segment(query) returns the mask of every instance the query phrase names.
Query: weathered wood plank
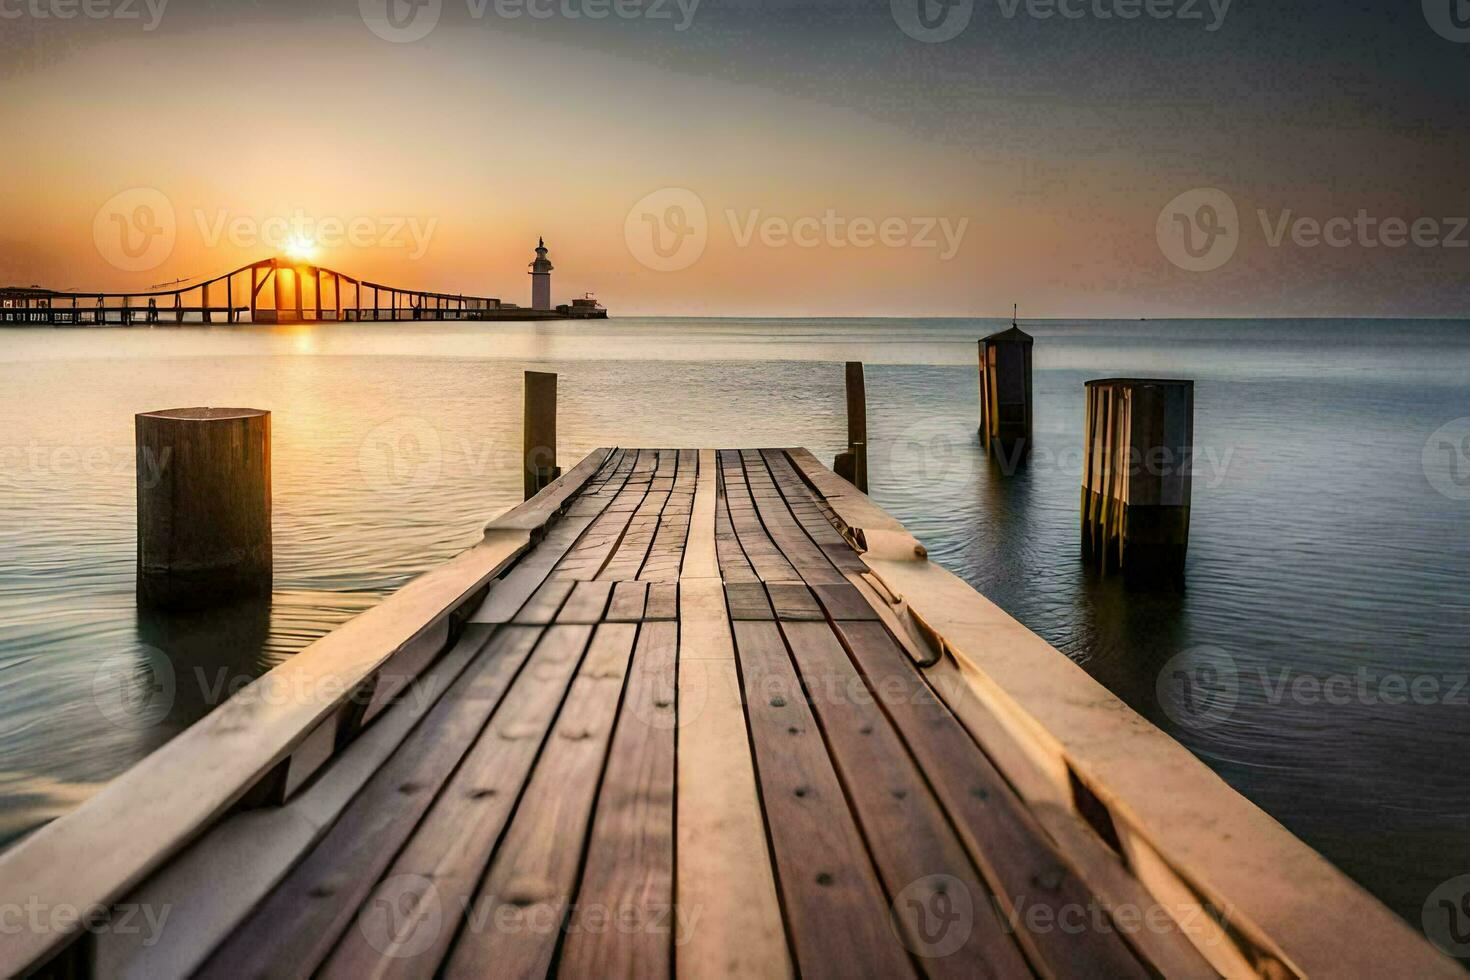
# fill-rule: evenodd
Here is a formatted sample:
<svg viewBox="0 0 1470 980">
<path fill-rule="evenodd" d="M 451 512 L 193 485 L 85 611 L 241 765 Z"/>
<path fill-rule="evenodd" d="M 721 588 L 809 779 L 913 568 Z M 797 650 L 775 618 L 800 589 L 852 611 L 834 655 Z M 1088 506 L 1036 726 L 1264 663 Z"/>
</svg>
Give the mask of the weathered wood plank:
<svg viewBox="0 0 1470 980">
<path fill-rule="evenodd" d="M 715 451 L 699 450 L 697 457 L 697 483 L 691 506 L 691 519 L 680 572 L 681 578 L 718 578 L 720 573 L 716 540 L 716 511 L 718 496 L 718 477 Z"/>
<path fill-rule="evenodd" d="M 468 923 L 483 923 L 483 928 L 467 927 L 460 932 L 445 967 L 445 977 L 544 976 L 549 969 L 575 885 L 594 797 L 603 768 L 618 702 L 638 626 L 606 623 L 599 626 L 510 825 L 471 907 Z"/>
<path fill-rule="evenodd" d="M 333 631 L 260 678 L 180 736 L 158 749 L 75 811 L 50 824 L 0 856 L 0 901 L 25 903 L 41 895 L 48 904 L 86 909 L 111 903 L 138 884 L 212 824 L 283 760 L 329 715 L 402 648 L 430 629 L 498 575 L 530 545 L 530 531 L 491 529 L 479 545 L 412 581 L 384 602 Z M 58 950 L 75 935 L 75 930 L 24 931 L 0 947 L 0 974 L 19 973 Z"/>
<path fill-rule="evenodd" d="M 783 676 L 783 685 L 792 690 L 805 689 L 889 895 L 894 896 L 893 913 L 908 949 L 919 959 L 920 967 L 930 977 L 1031 977 L 1031 969 L 990 902 L 990 895 L 920 771 L 827 623 L 790 622 L 781 624 L 800 675 Z M 781 660 L 772 657 L 773 674 L 782 672 Z"/>
<path fill-rule="evenodd" d="M 645 621 L 673 620 L 678 617 L 678 583 L 650 582 L 644 616 Z"/>
<path fill-rule="evenodd" d="M 303 860 L 205 962 L 199 976 L 220 977 L 309 973 L 325 956 L 379 878 L 495 710 L 542 631 L 535 628 L 507 628 L 497 633 L 486 649 Z"/>
<path fill-rule="evenodd" d="M 515 615 L 513 622 L 519 625 L 545 625 L 555 621 L 560 610 L 571 594 L 577 582 L 570 580 L 549 579 L 545 581 Z"/>
<path fill-rule="evenodd" d="M 732 583 L 725 587 L 726 597 L 731 619 L 735 621 L 750 620 L 771 620 L 775 618 L 764 584 L 760 582 L 751 583 Z"/>
<path fill-rule="evenodd" d="M 812 584 L 812 590 L 832 620 L 858 621 L 877 621 L 879 617 L 875 609 L 853 585 L 845 581 L 840 584 Z"/>
<path fill-rule="evenodd" d="M 637 622 L 643 619 L 648 591 L 648 583 L 633 581 L 621 581 L 615 583 L 606 618 L 610 622 Z"/>
<path fill-rule="evenodd" d="M 579 581 L 557 614 L 556 622 L 570 624 L 596 624 L 602 620 L 609 603 L 614 583 L 609 581 Z"/>
<path fill-rule="evenodd" d="M 191 975 L 211 952 L 325 832 L 490 639 L 491 627 L 471 624 L 450 652 L 421 676 L 401 697 L 398 704 L 360 737 L 310 786 L 282 807 L 241 811 L 228 817 L 123 900 L 123 905 L 170 909 L 165 940 L 145 945 L 150 933 L 109 930 L 95 935 L 94 973 L 99 978 L 134 978 L 140 980 Z"/>
<path fill-rule="evenodd" d="M 721 471 L 726 491 L 726 501 L 734 531 L 747 558 L 761 580 L 782 582 L 801 581 L 800 576 L 762 524 L 747 482 L 740 453 L 736 451 L 720 451 Z"/>
<path fill-rule="evenodd" d="M 836 584 L 844 581 L 843 575 L 792 514 L 785 498 L 772 479 L 764 457 L 759 450 L 748 450 L 741 453 L 747 481 L 761 521 L 768 535 L 804 580 L 812 584 Z"/>
<path fill-rule="evenodd" d="M 673 900 L 677 624 L 672 622 L 648 623 L 640 630 L 595 812 L 586 860 L 559 962 L 559 975 L 571 978 L 617 976 L 660 979 L 669 976 L 675 935 L 682 941 L 699 920 L 675 915 Z"/>
<path fill-rule="evenodd" d="M 358 910 L 356 924 L 345 931 L 318 975 L 345 978 L 405 978 L 431 975 L 447 953 L 485 867 L 537 759 L 592 634 L 588 626 L 550 626 L 502 704 L 402 850 Z"/>
<path fill-rule="evenodd" d="M 721 980 L 726 977 L 759 980 L 787 977 L 792 973 L 758 793 L 723 588 L 718 579 L 688 578 L 681 580 L 677 755 L 677 903 L 681 917 L 699 916 L 698 925 L 674 951 L 678 980 Z M 696 525 L 708 533 L 708 523 Z"/>
<path fill-rule="evenodd" d="M 632 466 L 630 454 L 620 450 L 613 454 L 566 510 L 565 516 L 551 527 L 537 546 L 500 579 L 493 583 L 484 602 L 471 618 L 471 622 L 492 623 L 510 622 L 553 569 L 604 511 L 625 482 Z"/>
<path fill-rule="evenodd" d="M 809 588 L 802 583 L 772 583 L 767 588 L 776 618 L 783 621 L 825 621 L 824 612 Z"/>
<path fill-rule="evenodd" d="M 1049 843 L 1046 833 L 989 760 L 927 684 L 879 622 L 838 622 L 838 631 L 870 688 L 874 691 L 921 766 L 999 902 L 1003 913 L 1016 925 L 1018 939 L 1041 969 L 1055 976 L 1147 976 L 1147 972 L 1111 926 L 1077 912 L 1089 908 L 1094 896 Z M 1046 907 L 1049 923 L 1078 920 L 1077 929 L 1034 928 L 1028 909 Z"/>
<path fill-rule="evenodd" d="M 888 905 L 808 704 L 792 673 L 786 647 L 775 623 L 737 621 L 733 626 L 768 830 L 777 862 L 777 877 L 798 966 L 802 977 L 901 977 L 915 974 L 910 959 L 890 926 Z"/>
<path fill-rule="evenodd" d="M 717 558 L 720 571 L 726 582 L 754 582 L 759 580 L 741 545 L 730 516 L 728 497 L 722 476 L 716 463 L 715 475 L 717 491 L 715 521 Z"/>
</svg>

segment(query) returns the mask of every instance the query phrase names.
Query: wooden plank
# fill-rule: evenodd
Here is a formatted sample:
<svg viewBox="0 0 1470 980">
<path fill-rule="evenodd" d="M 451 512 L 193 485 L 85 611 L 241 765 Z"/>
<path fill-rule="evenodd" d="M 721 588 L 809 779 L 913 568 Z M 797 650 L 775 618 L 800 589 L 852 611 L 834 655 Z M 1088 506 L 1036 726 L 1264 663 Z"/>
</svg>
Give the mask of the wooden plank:
<svg viewBox="0 0 1470 980">
<path fill-rule="evenodd" d="M 680 574 L 682 578 L 717 578 L 720 574 L 717 552 L 715 524 L 718 493 L 718 480 L 716 454 L 713 450 L 700 450 L 697 457 L 697 484 L 691 507 L 691 520 Z"/>
<path fill-rule="evenodd" d="M 778 658 L 771 658 L 773 674 L 782 676 L 785 689 L 806 691 L 889 895 L 896 896 L 892 910 L 907 945 L 929 977 L 1031 977 L 1026 960 L 995 912 L 990 895 L 925 780 L 828 624 L 812 622 L 787 622 L 781 625 L 801 680 Z"/>
<path fill-rule="evenodd" d="M 309 973 L 321 962 L 466 752 L 513 681 L 542 631 L 537 628 L 503 628 L 421 725 L 380 770 L 316 846 L 207 960 L 198 975 L 205 977 Z"/>
<path fill-rule="evenodd" d="M 767 588 L 776 618 L 785 621 L 825 621 L 825 614 L 807 585 L 796 583 L 772 583 Z"/>
<path fill-rule="evenodd" d="M 557 615 L 556 622 L 571 624 L 595 624 L 601 621 L 608 606 L 614 582 L 605 581 L 579 581 Z"/>
<path fill-rule="evenodd" d="M 627 452 L 620 450 L 613 454 L 566 510 L 565 516 L 550 527 L 538 545 L 501 578 L 492 583 L 484 603 L 471 618 L 471 622 L 494 623 L 510 622 L 558 563 L 605 510 L 625 482 L 632 465 Z"/>
<path fill-rule="evenodd" d="M 94 974 L 100 978 L 150 978 L 188 976 L 273 887 L 327 829 L 485 645 L 492 628 L 469 625 L 453 649 L 416 681 L 395 706 L 357 739 L 317 780 L 284 806 L 238 812 L 224 820 L 141 886 L 127 895 L 122 903 L 141 908 L 170 908 L 165 941 L 144 945 L 149 936 L 144 930 L 127 933 L 111 930 L 95 934 Z"/>
<path fill-rule="evenodd" d="M 838 528 L 840 521 L 830 507 L 800 478 L 786 453 L 781 450 L 764 450 L 762 455 L 793 516 L 833 564 L 844 573 L 867 571 L 867 566 Z"/>
<path fill-rule="evenodd" d="M 838 621 L 877 621 L 879 617 L 877 612 L 854 586 L 845 582 L 835 585 L 819 584 L 811 586 L 813 591 L 831 619 Z"/>
<path fill-rule="evenodd" d="M 792 971 L 758 793 L 723 588 L 717 579 L 691 578 L 681 581 L 677 750 L 677 913 L 686 919 L 697 913 L 700 919 L 684 944 L 675 947 L 675 969 L 679 980 L 720 980 L 725 977 L 758 979 L 790 977 Z"/>
<path fill-rule="evenodd" d="M 749 582 L 760 581 L 746 556 L 734 529 L 729 510 L 728 499 L 722 476 L 717 467 L 715 473 L 717 492 L 715 521 L 717 557 L 720 571 L 726 582 Z"/>
<path fill-rule="evenodd" d="M 624 483 L 605 510 L 572 549 L 557 565 L 552 574 L 552 578 L 567 578 L 577 580 L 594 580 L 599 576 L 630 530 L 631 522 L 647 496 L 656 456 L 651 451 L 639 450 Z"/>
<path fill-rule="evenodd" d="M 774 482 L 760 450 L 748 450 L 741 453 L 747 481 L 761 522 L 770 538 L 806 582 L 813 584 L 835 584 L 844 581 L 843 575 L 814 542 L 791 512 L 783 495 Z"/>
<path fill-rule="evenodd" d="M 1113 926 L 1085 915 L 1076 929 L 1034 928 L 1028 910 L 1046 907 L 1049 923 L 1077 920 L 1076 909 L 1089 909 L 1094 896 L 1050 844 L 1047 835 L 994 766 L 926 683 L 880 623 L 874 622 L 837 623 L 837 629 L 867 683 L 881 701 L 951 817 L 1008 919 L 1014 922 L 1017 937 L 1039 968 L 1053 975 L 1096 976 L 1147 976 L 1146 970 L 1119 937 Z"/>
<path fill-rule="evenodd" d="M 446 954 L 483 871 L 531 773 L 592 634 L 589 626 L 548 627 L 527 669 L 522 671 L 501 707 L 368 899 L 361 903 L 355 928 L 348 928 L 320 971 L 321 976 L 351 978 L 401 978 L 431 975 Z"/>
<path fill-rule="evenodd" d="M 726 492 L 726 501 L 733 529 L 746 556 L 761 581 L 801 581 L 794 567 L 768 533 L 762 524 L 746 480 L 742 461 L 739 451 L 721 451 L 720 456 L 722 477 Z"/>
<path fill-rule="evenodd" d="M 387 600 L 326 635 L 262 677 L 107 786 L 83 806 L 44 827 L 0 856 L 0 903 L 42 900 L 56 907 L 90 908 L 116 901 L 216 821 L 259 780 L 273 770 L 329 714 L 404 647 L 497 576 L 530 545 L 530 534 L 522 530 L 495 530 L 480 543 L 444 565 L 414 579 Z M 76 932 L 74 928 L 23 932 L 0 947 L 0 975 L 20 973 L 65 945 Z"/>
<path fill-rule="evenodd" d="M 648 583 L 633 581 L 622 581 L 615 583 L 606 619 L 612 622 L 637 622 L 643 619 L 648 591 Z"/>
<path fill-rule="evenodd" d="M 805 697 L 791 672 L 786 647 L 774 622 L 735 622 L 733 626 L 768 830 L 776 858 L 778 882 L 798 968 L 802 977 L 913 977 L 913 965 L 889 924 L 888 905 Z"/>
<path fill-rule="evenodd" d="M 735 621 L 750 620 L 774 620 L 774 613 L 763 582 L 752 583 L 733 583 L 725 586 L 726 597 L 731 619 Z"/>
<path fill-rule="evenodd" d="M 444 968 L 445 977 L 544 976 L 550 967 L 568 905 L 573 894 L 594 797 L 603 768 L 618 703 L 638 627 L 631 624 L 600 624 L 510 825 L 471 907 L 468 922 L 484 926 L 463 928 Z"/>
<path fill-rule="evenodd" d="M 555 621 L 560 610 L 571 594 L 577 582 L 570 580 L 547 579 L 514 617 L 513 622 L 519 625 L 545 625 Z"/>
<path fill-rule="evenodd" d="M 646 624 L 639 634 L 628 681 L 599 796 L 585 865 L 559 963 L 559 974 L 571 978 L 606 976 L 660 978 L 669 976 L 675 939 L 685 942 L 690 928 L 697 928 L 698 918 L 677 916 L 673 903 L 676 660 L 679 628 L 673 621 Z"/>
<path fill-rule="evenodd" d="M 646 621 L 672 620 L 677 618 L 678 606 L 678 585 L 674 583 L 650 583 L 644 617 Z"/>
<path fill-rule="evenodd" d="M 568 503 L 601 468 L 614 451 L 602 447 L 590 453 L 573 468 L 546 486 L 540 493 L 490 522 L 486 530 L 521 530 L 539 533 Z"/>
</svg>

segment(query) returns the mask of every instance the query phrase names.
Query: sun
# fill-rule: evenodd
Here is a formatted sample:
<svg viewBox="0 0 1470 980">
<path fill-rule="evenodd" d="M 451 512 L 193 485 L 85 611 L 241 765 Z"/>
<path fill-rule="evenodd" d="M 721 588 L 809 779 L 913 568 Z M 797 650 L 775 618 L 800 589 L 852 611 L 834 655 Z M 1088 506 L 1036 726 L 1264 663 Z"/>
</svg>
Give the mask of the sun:
<svg viewBox="0 0 1470 980">
<path fill-rule="evenodd" d="M 316 258 L 319 249 L 315 241 L 308 237 L 300 234 L 294 234 L 284 243 L 284 251 L 290 258 L 300 261 L 308 261 Z"/>
</svg>

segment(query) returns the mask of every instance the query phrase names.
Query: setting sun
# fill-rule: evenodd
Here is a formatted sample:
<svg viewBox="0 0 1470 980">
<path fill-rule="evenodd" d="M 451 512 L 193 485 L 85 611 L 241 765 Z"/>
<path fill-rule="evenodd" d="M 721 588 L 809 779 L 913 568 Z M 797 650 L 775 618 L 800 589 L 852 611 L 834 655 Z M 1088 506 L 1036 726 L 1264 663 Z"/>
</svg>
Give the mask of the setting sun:
<svg viewBox="0 0 1470 980">
<path fill-rule="evenodd" d="M 319 249 L 315 241 L 308 237 L 298 234 L 293 234 L 285 243 L 283 250 L 288 257 L 300 261 L 306 261 L 315 259 L 319 253 Z"/>
</svg>

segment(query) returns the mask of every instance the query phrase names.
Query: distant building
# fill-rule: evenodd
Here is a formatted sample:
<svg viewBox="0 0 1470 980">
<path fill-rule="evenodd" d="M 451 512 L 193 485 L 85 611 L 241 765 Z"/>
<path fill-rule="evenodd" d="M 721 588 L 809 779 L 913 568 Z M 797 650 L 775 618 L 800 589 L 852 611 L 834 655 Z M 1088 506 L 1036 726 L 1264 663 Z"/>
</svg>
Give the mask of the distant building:
<svg viewBox="0 0 1470 980">
<path fill-rule="evenodd" d="M 563 316 L 568 318 L 591 319 L 607 319 L 607 311 L 590 294 L 582 298 L 576 298 L 569 304 L 561 304 L 556 307 L 556 311 Z"/>
<path fill-rule="evenodd" d="M 531 308 L 535 310 L 552 311 L 550 275 L 554 267 L 547 258 L 547 249 L 544 243 L 544 238 L 540 238 L 535 252 L 537 257 L 530 265 L 532 281 L 532 297 Z"/>
</svg>

